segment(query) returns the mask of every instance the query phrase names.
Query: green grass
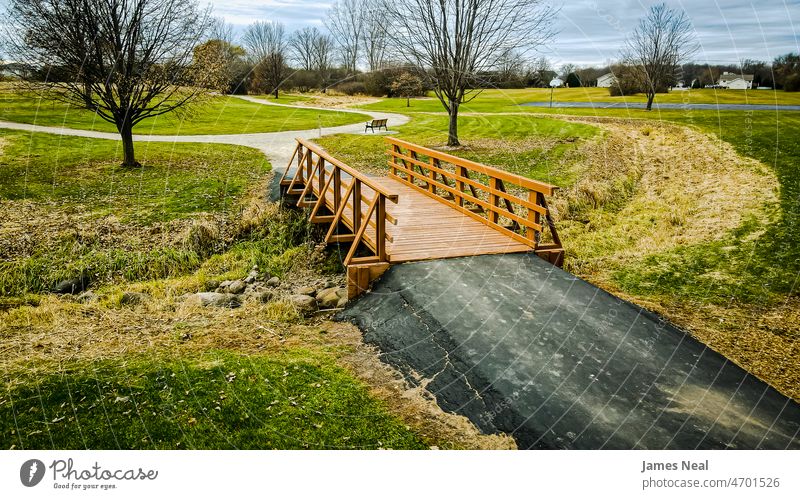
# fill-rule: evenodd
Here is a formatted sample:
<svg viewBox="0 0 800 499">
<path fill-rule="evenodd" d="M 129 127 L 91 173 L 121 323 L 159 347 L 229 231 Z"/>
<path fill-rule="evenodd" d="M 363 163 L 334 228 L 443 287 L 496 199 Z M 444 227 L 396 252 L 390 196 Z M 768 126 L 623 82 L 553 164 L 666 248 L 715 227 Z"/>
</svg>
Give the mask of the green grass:
<svg viewBox="0 0 800 499">
<path fill-rule="evenodd" d="M 191 107 L 187 113 L 169 114 L 145 120 L 134 128 L 134 134 L 151 135 L 237 134 L 301 130 L 363 122 L 368 119 L 366 115 L 333 111 L 306 110 L 257 104 L 234 97 L 217 97 L 208 102 Z M 0 92 L 0 120 L 48 126 L 53 126 L 109 132 L 117 132 L 116 127 L 89 111 L 72 107 L 60 102 L 38 98 L 34 95 L 6 90 Z M 278 101 L 290 103 L 296 100 L 291 97 L 286 97 Z"/>
<path fill-rule="evenodd" d="M 281 104 L 296 104 L 300 102 L 304 102 L 312 99 L 312 97 L 304 95 L 296 94 L 289 94 L 281 92 L 279 94 L 279 98 L 275 99 L 273 94 L 267 95 L 250 95 L 256 98 L 265 100 L 269 102 Z"/>
<path fill-rule="evenodd" d="M 25 375 L 0 395 L 0 448 L 28 449 L 335 449 L 426 448 L 422 441 L 367 393 L 367 389 L 326 356 L 296 350 L 280 355 L 259 355 L 243 356 L 221 351 L 212 351 L 195 358 L 165 359 L 136 357 L 90 364 L 65 366 L 60 372 L 33 377 Z"/>
<path fill-rule="evenodd" d="M 667 103 L 704 103 L 737 104 L 800 105 L 800 91 L 795 93 L 780 91 L 752 90 L 748 91 L 715 89 L 698 89 L 687 91 L 678 91 L 656 95 L 656 102 Z M 461 112 L 467 113 L 474 112 L 538 112 L 541 108 L 520 106 L 527 102 L 548 102 L 550 98 L 550 89 L 531 88 L 529 89 L 491 89 L 482 91 L 475 99 L 461 106 Z M 610 97 L 608 89 L 602 88 L 591 87 L 587 88 L 567 88 L 553 89 L 553 102 L 646 102 L 646 97 L 642 94 L 620 97 Z M 362 109 L 381 110 L 400 112 L 444 112 L 443 107 L 437 98 L 432 95 L 426 98 L 411 99 L 411 107 L 406 107 L 406 99 L 402 98 L 385 99 L 379 102 L 361 106 Z"/>
<path fill-rule="evenodd" d="M 121 143 L 115 141 L 0 130 L 0 138 L 6 141 L 0 161 L 0 199 L 58 203 L 62 208 L 68 205 L 81 206 L 87 212 L 101 216 L 112 213 L 122 220 L 146 223 L 167 221 L 200 212 L 224 212 L 247 187 L 268 173 L 270 166 L 260 152 L 244 147 L 220 145 L 170 143 L 137 143 L 137 157 L 144 166 L 137 168 L 120 167 L 122 159 Z"/>
<path fill-rule="evenodd" d="M 532 178 L 561 186 L 569 185 L 576 179 L 572 161 L 564 161 L 566 155 L 573 151 L 579 140 L 592 137 L 600 131 L 594 126 L 566 122 L 562 120 L 532 117 L 525 115 L 494 115 L 490 116 L 464 116 L 459 119 L 459 138 L 466 148 L 454 152 L 455 155 L 500 168 Z M 315 140 L 353 167 L 382 170 L 386 168 L 384 137 L 370 136 L 337 135 L 324 137 Z M 419 114 L 409 124 L 393 129 L 398 131 L 397 137 L 427 146 L 439 147 L 447 143 L 447 116 Z"/>
</svg>

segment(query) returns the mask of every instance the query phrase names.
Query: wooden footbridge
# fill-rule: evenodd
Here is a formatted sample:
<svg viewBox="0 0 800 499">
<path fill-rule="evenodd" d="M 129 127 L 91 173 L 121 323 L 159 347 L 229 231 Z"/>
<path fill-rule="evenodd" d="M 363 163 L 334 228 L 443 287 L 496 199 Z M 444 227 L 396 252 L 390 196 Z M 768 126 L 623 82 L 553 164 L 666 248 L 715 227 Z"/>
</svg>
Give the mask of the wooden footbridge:
<svg viewBox="0 0 800 499">
<path fill-rule="evenodd" d="M 297 146 L 280 181 L 282 195 L 302 207 L 310 208 L 310 222 L 328 225 L 325 243 L 346 243 L 350 244 L 343 262 L 348 270 L 348 293 L 351 298 L 361 293 L 392 264 L 410 261 L 504 253 L 533 252 L 553 264 L 561 267 L 564 253 L 545 198 L 552 195 L 557 187 L 391 137 L 386 137 L 389 176 L 370 176 L 339 161 L 319 146 L 305 139 L 297 139 Z"/>
</svg>

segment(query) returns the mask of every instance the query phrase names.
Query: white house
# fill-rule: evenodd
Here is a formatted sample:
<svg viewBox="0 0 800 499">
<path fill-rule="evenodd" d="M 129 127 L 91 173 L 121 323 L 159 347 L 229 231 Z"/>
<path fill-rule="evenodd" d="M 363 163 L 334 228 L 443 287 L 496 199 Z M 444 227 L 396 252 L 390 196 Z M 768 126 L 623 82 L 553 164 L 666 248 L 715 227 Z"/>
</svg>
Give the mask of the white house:
<svg viewBox="0 0 800 499">
<path fill-rule="evenodd" d="M 740 74 L 736 74 L 728 72 L 724 72 L 719 78 L 717 85 L 722 88 L 733 89 L 751 89 L 754 77 L 754 75 Z"/>
<path fill-rule="evenodd" d="M 602 75 L 597 78 L 597 87 L 610 88 L 615 82 L 615 76 L 611 73 L 607 73 Z"/>
</svg>

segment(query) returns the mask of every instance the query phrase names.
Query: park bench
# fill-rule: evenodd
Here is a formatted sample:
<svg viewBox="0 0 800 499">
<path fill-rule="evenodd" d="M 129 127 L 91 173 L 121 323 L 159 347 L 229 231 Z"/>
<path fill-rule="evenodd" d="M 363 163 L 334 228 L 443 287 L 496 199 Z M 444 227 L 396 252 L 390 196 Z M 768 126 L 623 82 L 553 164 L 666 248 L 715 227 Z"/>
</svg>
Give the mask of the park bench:
<svg viewBox="0 0 800 499">
<path fill-rule="evenodd" d="M 379 130 L 383 128 L 388 131 L 387 123 L 388 119 L 373 119 L 372 121 L 366 122 L 365 129 L 365 134 L 367 130 L 371 130 L 374 132 L 376 128 Z"/>
</svg>

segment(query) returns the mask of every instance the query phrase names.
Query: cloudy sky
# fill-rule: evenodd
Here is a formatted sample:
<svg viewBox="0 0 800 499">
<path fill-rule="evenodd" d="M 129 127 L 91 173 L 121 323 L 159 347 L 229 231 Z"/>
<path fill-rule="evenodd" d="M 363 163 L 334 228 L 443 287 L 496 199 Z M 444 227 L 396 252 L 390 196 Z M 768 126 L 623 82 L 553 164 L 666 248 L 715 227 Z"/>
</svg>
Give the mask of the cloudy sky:
<svg viewBox="0 0 800 499">
<path fill-rule="evenodd" d="M 695 56 L 698 61 L 712 63 L 734 63 L 745 58 L 768 60 L 791 51 L 800 52 L 800 0 L 761 0 L 754 2 L 735 0 L 684 0 L 666 2 L 671 7 L 685 10 L 695 28 L 702 50 Z M 569 62 L 576 64 L 601 64 L 617 56 L 621 42 L 655 1 L 611 0 L 566 1 L 554 3 L 562 8 L 556 22 L 559 35 L 542 53 L 558 64 Z M 284 22 L 289 31 L 305 25 L 321 25 L 331 1 L 315 0 L 212 0 L 217 15 L 222 16 L 233 25 L 244 26 L 258 19 Z"/>
</svg>

